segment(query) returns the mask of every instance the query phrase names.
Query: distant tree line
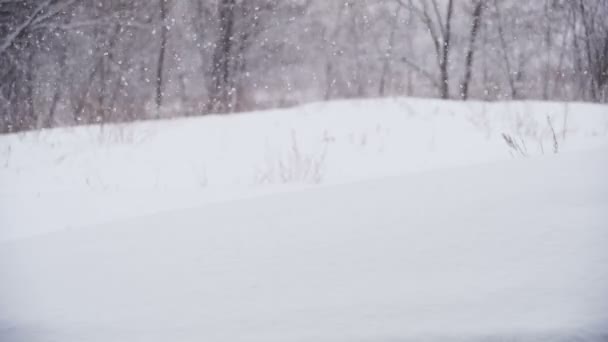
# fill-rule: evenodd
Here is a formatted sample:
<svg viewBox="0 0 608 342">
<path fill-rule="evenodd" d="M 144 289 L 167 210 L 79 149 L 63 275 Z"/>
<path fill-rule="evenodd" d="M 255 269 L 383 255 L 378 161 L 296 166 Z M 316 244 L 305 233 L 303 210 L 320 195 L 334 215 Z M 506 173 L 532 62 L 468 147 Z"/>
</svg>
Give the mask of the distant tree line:
<svg viewBox="0 0 608 342">
<path fill-rule="evenodd" d="M 79 124 L 103 123 L 233 112 L 288 106 L 306 102 L 346 98 L 408 96 L 487 101 L 521 99 L 608 102 L 608 0 L 598 0 L 199 0 L 0 0 L 0 133 Z"/>
</svg>

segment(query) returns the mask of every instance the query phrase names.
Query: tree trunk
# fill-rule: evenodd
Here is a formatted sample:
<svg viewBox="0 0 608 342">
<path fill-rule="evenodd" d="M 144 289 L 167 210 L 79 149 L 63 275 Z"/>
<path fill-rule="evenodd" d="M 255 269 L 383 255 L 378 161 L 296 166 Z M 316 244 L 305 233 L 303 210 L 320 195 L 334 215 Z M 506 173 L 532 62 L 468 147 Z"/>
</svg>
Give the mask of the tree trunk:
<svg viewBox="0 0 608 342">
<path fill-rule="evenodd" d="M 160 10 L 160 21 L 161 25 L 160 30 L 160 43 L 158 59 L 157 65 L 156 90 L 156 98 L 157 116 L 161 116 L 159 112 L 163 102 L 163 76 L 164 64 L 166 49 L 167 38 L 168 32 L 166 19 L 167 17 L 167 0 L 159 0 Z"/>
<path fill-rule="evenodd" d="M 496 10 L 498 25 L 498 30 L 499 38 L 502 49 L 502 56 L 505 63 L 507 78 L 509 85 L 511 93 L 511 99 L 517 99 L 517 91 L 513 75 L 513 71 L 509 57 L 507 44 L 504 35 L 501 12 L 497 0 L 494 0 L 494 3 Z"/>
<path fill-rule="evenodd" d="M 48 128 L 52 128 L 54 126 L 55 120 L 56 109 L 62 94 L 62 84 L 65 79 L 66 64 L 67 56 L 67 47 L 62 45 L 59 57 L 59 76 L 55 84 L 55 88 L 48 115 L 44 126 Z"/>
<path fill-rule="evenodd" d="M 474 57 L 475 48 L 475 44 L 479 30 L 480 25 L 483 11 L 483 0 L 478 0 L 475 6 L 472 17 L 473 19 L 470 36 L 468 50 L 466 55 L 465 66 L 465 72 L 464 79 L 461 86 L 461 96 L 462 100 L 467 100 L 469 95 L 469 87 L 470 81 L 472 77 L 472 68 Z"/>
<path fill-rule="evenodd" d="M 230 97 L 232 90 L 230 86 L 232 52 L 235 9 L 235 0 L 221 0 L 218 10 L 219 32 L 219 36 L 215 48 L 213 56 L 212 75 L 212 81 L 210 95 L 209 111 L 223 113 L 230 111 Z"/>
<path fill-rule="evenodd" d="M 442 99 L 450 99 L 449 86 L 449 57 L 451 45 L 451 26 L 453 10 L 453 0 L 449 0 L 444 33 L 442 51 L 442 55 L 440 61 L 440 72 L 441 76 L 440 83 L 440 95 Z"/>
<path fill-rule="evenodd" d="M 386 91 L 387 77 L 390 70 L 391 62 L 393 55 L 393 46 L 395 42 L 395 38 L 397 26 L 398 25 L 401 7 L 399 7 L 395 15 L 393 22 L 391 26 L 389 39 L 388 43 L 388 47 L 385 56 L 381 76 L 380 81 L 379 94 L 382 98 L 386 95 Z"/>
</svg>

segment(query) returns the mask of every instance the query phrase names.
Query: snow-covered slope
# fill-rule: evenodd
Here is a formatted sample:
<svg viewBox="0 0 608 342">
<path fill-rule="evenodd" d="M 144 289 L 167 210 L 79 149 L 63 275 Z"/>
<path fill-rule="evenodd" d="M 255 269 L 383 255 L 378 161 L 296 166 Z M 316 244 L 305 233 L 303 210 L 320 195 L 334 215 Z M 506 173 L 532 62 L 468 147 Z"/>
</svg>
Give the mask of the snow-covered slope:
<svg viewBox="0 0 608 342">
<path fill-rule="evenodd" d="M 88 229 L 68 231 L 0 244 L 0 342 L 88 341 L 282 341 L 607 341 L 608 331 L 608 149 L 444 170 L 347 185 L 339 185 L 154 215 Z"/>
<path fill-rule="evenodd" d="M 70 229 L 126 218 L 272 192 L 289 190 L 317 184 L 332 184 L 509 159 L 572 151 L 608 145 L 608 107 L 590 104 L 521 102 L 503 103 L 455 102 L 415 99 L 389 99 L 322 103 L 295 108 L 258 113 L 105 126 L 58 129 L 0 137 L 0 240 L 29 236 L 45 232 Z"/>
</svg>

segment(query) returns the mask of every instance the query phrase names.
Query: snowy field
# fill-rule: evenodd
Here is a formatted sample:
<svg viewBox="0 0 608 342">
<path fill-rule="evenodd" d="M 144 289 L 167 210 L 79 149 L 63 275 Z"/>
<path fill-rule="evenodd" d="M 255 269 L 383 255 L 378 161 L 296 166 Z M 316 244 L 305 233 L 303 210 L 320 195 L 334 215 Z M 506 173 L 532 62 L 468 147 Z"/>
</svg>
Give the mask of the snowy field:
<svg viewBox="0 0 608 342">
<path fill-rule="evenodd" d="M 541 103 L 469 103 L 398 99 L 326 103 L 261 113 L 114 126 L 61 129 L 0 137 L 0 342 L 139 341 L 608 341 L 608 118 L 606 105 Z"/>
<path fill-rule="evenodd" d="M 608 107 L 594 104 L 519 102 L 489 104 L 476 102 L 447 102 L 417 99 L 391 99 L 319 103 L 291 109 L 229 116 L 215 116 L 159 122 L 58 129 L 0 137 L 0 241 L 60 230 L 72 229 L 165 211 L 319 185 L 327 185 L 505 160 L 533 158 L 537 156 L 571 152 L 608 145 Z"/>
<path fill-rule="evenodd" d="M 25 341 L 482 341 L 605 341 L 608 337 L 608 249 L 608 182 L 605 177 L 608 164 L 608 149 L 595 152 L 442 171 L 318 189 L 156 215 L 83 230 L 64 232 L 0 245 L 0 340 L 4 342 Z"/>
</svg>

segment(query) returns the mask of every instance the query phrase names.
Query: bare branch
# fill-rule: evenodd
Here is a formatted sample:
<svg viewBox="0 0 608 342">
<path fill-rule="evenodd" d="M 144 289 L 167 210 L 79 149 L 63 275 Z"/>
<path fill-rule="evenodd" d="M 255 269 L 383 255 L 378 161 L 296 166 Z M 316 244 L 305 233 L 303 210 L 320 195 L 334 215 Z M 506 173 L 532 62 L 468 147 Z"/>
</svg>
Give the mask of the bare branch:
<svg viewBox="0 0 608 342">
<path fill-rule="evenodd" d="M 5 37 L 4 42 L 0 46 L 0 55 L 4 53 L 7 49 L 11 47 L 16 39 L 36 20 L 37 16 L 41 13 L 47 8 L 48 8 L 52 0 L 47 0 L 40 4 L 33 12 L 22 24 L 15 28 L 13 32 L 9 33 L 7 37 Z"/>
</svg>

